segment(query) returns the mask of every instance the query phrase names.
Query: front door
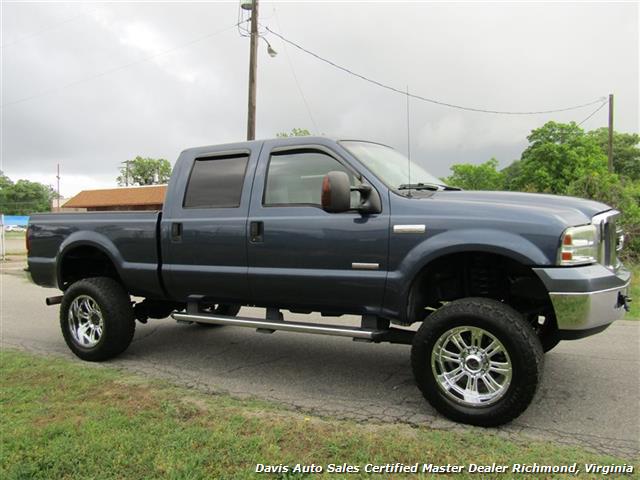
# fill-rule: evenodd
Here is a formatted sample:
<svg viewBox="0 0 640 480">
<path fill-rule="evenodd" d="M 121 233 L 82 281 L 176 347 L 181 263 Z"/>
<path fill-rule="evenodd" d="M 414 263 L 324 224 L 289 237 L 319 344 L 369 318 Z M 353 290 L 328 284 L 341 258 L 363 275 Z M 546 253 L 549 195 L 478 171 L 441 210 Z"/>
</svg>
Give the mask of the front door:
<svg viewBox="0 0 640 480">
<path fill-rule="evenodd" d="M 253 300 L 258 305 L 284 306 L 325 311 L 350 311 L 354 313 L 376 312 L 381 308 L 387 271 L 389 217 L 387 200 L 383 198 L 383 213 L 362 215 L 356 210 L 340 213 L 328 213 L 321 208 L 320 200 L 323 177 L 330 171 L 346 171 L 353 185 L 365 180 L 343 159 L 327 147 L 314 145 L 273 150 L 265 143 L 254 181 L 249 217 L 248 260 L 249 266 L 249 279 Z M 352 205 L 357 206 L 360 193 L 353 192 Z"/>
</svg>

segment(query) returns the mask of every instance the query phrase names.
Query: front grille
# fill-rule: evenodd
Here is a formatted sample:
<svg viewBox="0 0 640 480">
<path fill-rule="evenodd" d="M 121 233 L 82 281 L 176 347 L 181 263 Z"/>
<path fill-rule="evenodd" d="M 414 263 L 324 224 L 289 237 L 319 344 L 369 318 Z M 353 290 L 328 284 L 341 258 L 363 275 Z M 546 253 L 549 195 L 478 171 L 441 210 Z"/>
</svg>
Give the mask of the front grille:
<svg viewBox="0 0 640 480">
<path fill-rule="evenodd" d="M 598 234 L 600 239 L 600 245 L 598 262 L 606 267 L 613 270 L 617 269 L 618 265 L 617 253 L 619 244 L 621 240 L 621 233 L 617 226 L 617 221 L 620 213 L 616 210 L 612 210 L 607 212 L 599 214 L 593 217 L 593 223 L 598 230 Z"/>
</svg>

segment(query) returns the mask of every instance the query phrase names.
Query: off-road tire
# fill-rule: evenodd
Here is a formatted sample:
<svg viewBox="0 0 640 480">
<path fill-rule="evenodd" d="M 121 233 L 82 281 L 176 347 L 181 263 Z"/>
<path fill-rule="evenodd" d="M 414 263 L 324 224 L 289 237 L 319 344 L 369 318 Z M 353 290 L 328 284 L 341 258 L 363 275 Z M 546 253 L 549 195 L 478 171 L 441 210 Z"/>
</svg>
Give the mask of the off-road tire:
<svg viewBox="0 0 640 480">
<path fill-rule="evenodd" d="M 135 320 L 129 295 L 120 284 L 111 278 L 105 277 L 95 277 L 81 280 L 71 285 L 64 294 L 60 309 L 60 324 L 63 336 L 68 346 L 75 355 L 84 360 L 97 362 L 107 360 L 115 357 L 127 349 L 133 338 L 135 330 Z M 69 323 L 69 310 L 74 300 L 81 295 L 90 297 L 98 306 L 102 315 L 104 326 L 99 340 L 96 345 L 88 348 L 78 343 L 73 337 Z"/>
<path fill-rule="evenodd" d="M 218 315 L 231 316 L 236 316 L 239 312 L 241 308 L 241 305 L 231 304 L 219 304 L 212 308 L 210 312 Z M 222 326 L 218 324 L 212 324 L 200 322 L 195 322 L 198 326 L 202 327 L 211 328 L 218 328 Z"/>
<path fill-rule="evenodd" d="M 543 368 L 543 349 L 539 339 L 532 327 L 519 313 L 509 306 L 495 300 L 483 298 L 465 298 L 448 303 L 427 317 L 415 335 L 411 355 L 412 368 L 418 386 L 426 400 L 438 411 L 448 418 L 458 422 L 487 427 L 493 427 L 507 423 L 520 415 L 531 403 L 541 379 Z M 439 338 L 453 328 L 464 326 L 480 328 L 497 338 L 502 344 L 510 357 L 512 370 L 510 383 L 502 395 L 496 402 L 489 405 L 468 406 L 455 401 L 445 394 L 433 372 L 432 363 L 432 350 Z"/>
<path fill-rule="evenodd" d="M 549 332 L 539 337 L 544 353 L 548 352 L 555 348 L 561 341 L 557 332 Z"/>
</svg>

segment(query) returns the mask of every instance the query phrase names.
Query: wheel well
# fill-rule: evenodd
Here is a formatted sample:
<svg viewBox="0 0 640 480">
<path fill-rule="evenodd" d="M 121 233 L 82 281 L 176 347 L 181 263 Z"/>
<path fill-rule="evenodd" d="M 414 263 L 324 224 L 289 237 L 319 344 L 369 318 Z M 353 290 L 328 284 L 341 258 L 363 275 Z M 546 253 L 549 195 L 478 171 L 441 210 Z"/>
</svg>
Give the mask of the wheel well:
<svg viewBox="0 0 640 480">
<path fill-rule="evenodd" d="M 427 264 L 415 278 L 409 293 L 407 317 L 409 322 L 421 321 L 433 311 L 447 302 L 462 298 L 473 297 L 482 297 L 496 299 L 511 306 L 524 315 L 539 331 L 544 324 L 544 330 L 549 331 L 557 329 L 554 310 L 545 286 L 531 268 L 505 256 L 482 252 L 462 252 L 441 257 Z M 544 317 L 544 323 L 539 325 L 540 317 Z"/>
<path fill-rule="evenodd" d="M 79 280 L 92 277 L 108 277 L 120 282 L 120 279 L 114 264 L 105 252 L 96 247 L 86 245 L 79 246 L 65 253 L 60 263 L 61 273 L 60 278 L 62 290 L 66 290 L 70 285 Z"/>
</svg>

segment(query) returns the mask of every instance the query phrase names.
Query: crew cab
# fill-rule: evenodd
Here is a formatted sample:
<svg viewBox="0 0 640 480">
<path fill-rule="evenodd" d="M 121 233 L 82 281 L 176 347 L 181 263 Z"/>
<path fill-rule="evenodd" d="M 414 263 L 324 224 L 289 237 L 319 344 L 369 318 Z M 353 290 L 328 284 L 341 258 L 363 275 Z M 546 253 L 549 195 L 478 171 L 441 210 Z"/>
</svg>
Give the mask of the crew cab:
<svg viewBox="0 0 640 480">
<path fill-rule="evenodd" d="M 598 333 L 622 316 L 627 306 L 630 274 L 617 259 L 624 237 L 617 227 L 618 212 L 604 204 L 583 199 L 537 194 L 465 191 L 447 185 L 392 148 L 373 142 L 300 136 L 194 148 L 182 152 L 173 170 L 162 211 L 33 214 L 27 232 L 29 273 L 36 284 L 59 288 L 64 294 L 46 299 L 49 304 L 60 304 L 60 324 L 66 344 L 81 359 L 98 362 L 122 353 L 132 341 L 136 321 L 168 317 L 201 325 L 247 326 L 265 334 L 283 331 L 341 336 L 367 342 L 392 342 L 411 345 L 411 363 L 416 382 L 423 395 L 439 412 L 456 421 L 485 426 L 500 425 L 520 415 L 533 399 L 543 371 L 543 354 L 562 341 Z M 324 316 L 361 315 L 361 325 L 284 321 L 281 309 L 299 313 L 319 312 Z M 237 316 L 242 305 L 266 308 L 264 318 Z"/>
</svg>

